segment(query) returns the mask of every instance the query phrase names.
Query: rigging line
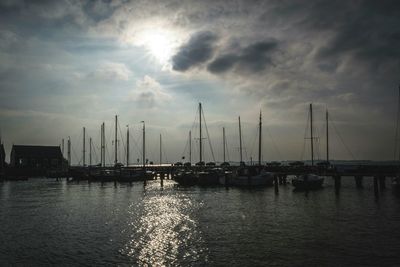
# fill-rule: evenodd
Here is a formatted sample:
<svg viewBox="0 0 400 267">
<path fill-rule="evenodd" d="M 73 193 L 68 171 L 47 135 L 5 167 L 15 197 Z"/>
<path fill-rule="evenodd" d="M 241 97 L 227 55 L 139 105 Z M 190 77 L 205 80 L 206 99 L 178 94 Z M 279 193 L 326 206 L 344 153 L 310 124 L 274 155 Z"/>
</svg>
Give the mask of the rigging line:
<svg viewBox="0 0 400 267">
<path fill-rule="evenodd" d="M 227 157 L 229 163 L 230 161 L 229 150 L 228 141 L 227 143 L 227 138 L 225 138 L 226 151 L 226 155 Z"/>
<path fill-rule="evenodd" d="M 191 127 L 190 130 L 193 134 L 197 128 L 196 122 L 198 115 L 198 109 L 196 109 L 196 113 L 194 114 L 196 114 Z M 184 156 L 186 160 L 186 155 L 190 140 L 188 139 L 187 138 L 183 152 L 181 154 L 181 160 Z M 192 149 L 194 149 L 193 146 Z M 193 157 L 193 152 L 192 155 Z"/>
<path fill-rule="evenodd" d="M 249 157 L 248 156 L 246 147 L 243 147 L 242 150 L 244 150 L 245 154 L 245 161 L 248 162 L 249 161 Z"/>
<path fill-rule="evenodd" d="M 181 158 L 186 157 L 186 154 L 189 144 L 190 141 L 189 138 L 185 138 L 186 140 L 185 146 L 182 155 L 181 153 Z"/>
<path fill-rule="evenodd" d="M 97 138 L 92 139 L 92 147 L 93 145 L 95 149 L 93 150 L 95 155 L 96 162 L 98 162 L 98 156 L 96 151 L 97 149 L 100 150 L 98 146 L 95 145 L 95 141 L 93 140 L 97 140 L 101 138 L 99 138 L 100 136 L 100 135 L 99 131 L 95 131 L 97 132 L 96 137 Z"/>
<path fill-rule="evenodd" d="M 80 158 L 79 158 L 76 153 L 73 147 L 72 142 L 72 138 L 75 136 L 78 136 L 78 139 L 76 140 L 82 140 L 83 136 L 83 134 L 80 130 L 79 133 L 80 134 L 76 134 L 72 137 L 70 138 L 71 142 L 71 149 L 73 153 L 74 157 L 75 155 L 75 160 L 78 161 L 77 165 L 79 165 L 83 159 L 83 155 L 82 154 Z M 82 143 L 82 142 L 78 141 L 78 146 L 84 145 Z M 71 160 L 72 162 L 72 157 Z"/>
<path fill-rule="evenodd" d="M 73 156 L 74 154 L 76 161 L 78 158 L 78 157 L 76 153 L 72 144 L 72 140 L 71 142 L 71 149 L 73 153 Z M 79 160 L 77 164 L 78 166 L 81 162 L 82 160 L 82 156 L 80 159 L 79 157 Z M 71 140 L 73 139 L 69 139 Z"/>
<path fill-rule="evenodd" d="M 96 150 L 98 147 L 96 146 L 94 141 L 93 140 L 92 138 L 92 150 L 93 150 L 96 162 L 98 162 L 98 158 Z M 93 149 L 94 148 L 96 149 Z"/>
<path fill-rule="evenodd" d="M 122 142 L 122 143 L 124 150 L 124 158 L 123 156 L 124 162 L 126 161 L 127 149 L 125 145 L 124 138 L 122 134 L 122 132 L 119 121 L 118 119 L 118 123 L 117 123 L 120 135 L 120 139 Z"/>
<path fill-rule="evenodd" d="M 135 149 L 132 151 L 136 152 L 136 155 L 139 155 L 140 158 L 142 156 L 141 149 L 139 147 L 137 140 L 134 138 L 132 133 L 130 133 L 135 131 L 133 129 L 131 132 L 130 130 L 129 137 L 130 135 L 130 140 L 132 140 L 135 147 L 136 147 L 136 151 Z"/>
<path fill-rule="evenodd" d="M 204 117 L 204 112 L 202 111 L 203 118 L 204 118 L 204 122 L 206 129 L 206 131 L 207 135 L 210 148 L 213 160 L 213 162 L 215 162 L 215 158 L 213 150 L 211 143 L 211 139 L 209 134 L 208 129 L 206 122 L 205 115 Z"/>
<path fill-rule="evenodd" d="M 267 132 L 267 133 L 271 139 L 271 140 L 273 144 L 274 150 L 275 148 L 275 153 L 276 151 L 280 160 L 283 160 L 282 154 L 281 153 L 277 146 L 277 145 L 272 135 L 270 129 L 269 131 L 269 127 L 266 126 L 265 128 Z"/>
<path fill-rule="evenodd" d="M 332 115 L 329 116 L 332 118 L 330 121 L 333 122 L 330 124 L 333 124 L 333 129 L 334 127 L 335 132 L 338 136 L 340 140 L 346 149 L 348 153 L 349 153 L 353 160 L 357 160 L 356 159 L 354 155 L 344 141 L 344 140 L 340 134 L 336 127 L 336 123 L 335 123 L 332 117 Z"/>
<path fill-rule="evenodd" d="M 303 146 L 300 159 L 302 162 L 304 157 L 305 152 L 306 142 L 308 132 L 310 117 L 310 111 L 308 111 L 307 121 L 304 133 Z"/>
<path fill-rule="evenodd" d="M 106 153 L 107 151 L 106 155 L 108 159 L 109 164 L 111 161 L 112 163 L 111 159 L 110 154 L 109 152 L 107 143 L 106 142 L 104 146 L 105 146 Z"/>
<path fill-rule="evenodd" d="M 258 136 L 259 131 L 257 130 L 259 130 L 259 126 L 257 126 L 252 135 L 253 137 L 254 135 L 254 139 L 253 139 L 250 151 L 250 155 L 252 155 L 254 151 L 255 144 Z"/>
<path fill-rule="evenodd" d="M 320 152 L 321 137 L 320 139 L 321 128 L 316 127 L 315 130 L 316 135 L 314 139 L 315 139 L 316 145 L 316 152 L 317 160 L 319 161 L 321 158 L 321 150 Z"/>
</svg>

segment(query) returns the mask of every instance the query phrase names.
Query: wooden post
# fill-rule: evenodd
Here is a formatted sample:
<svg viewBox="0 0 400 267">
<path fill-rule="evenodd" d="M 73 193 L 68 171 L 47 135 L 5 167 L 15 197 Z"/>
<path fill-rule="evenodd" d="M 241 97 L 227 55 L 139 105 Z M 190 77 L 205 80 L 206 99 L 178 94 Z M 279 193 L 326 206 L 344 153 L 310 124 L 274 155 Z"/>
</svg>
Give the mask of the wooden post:
<svg viewBox="0 0 400 267">
<path fill-rule="evenodd" d="M 278 177 L 277 175 L 274 175 L 274 181 L 275 193 L 279 193 L 279 190 Z"/>
<path fill-rule="evenodd" d="M 341 177 L 340 175 L 336 175 L 332 178 L 334 178 L 335 186 L 335 193 L 338 194 L 339 194 L 341 186 Z"/>
</svg>

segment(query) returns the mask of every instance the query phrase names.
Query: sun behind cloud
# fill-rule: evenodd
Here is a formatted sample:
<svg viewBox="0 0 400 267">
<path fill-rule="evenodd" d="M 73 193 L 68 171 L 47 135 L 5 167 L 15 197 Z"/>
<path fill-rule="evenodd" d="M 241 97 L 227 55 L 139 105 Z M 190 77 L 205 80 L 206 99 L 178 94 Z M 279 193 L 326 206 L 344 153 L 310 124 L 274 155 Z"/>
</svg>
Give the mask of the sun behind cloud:
<svg viewBox="0 0 400 267">
<path fill-rule="evenodd" d="M 144 47 L 148 53 L 148 56 L 156 61 L 162 65 L 168 65 L 171 58 L 175 52 L 178 45 L 178 35 L 172 31 L 167 29 L 163 29 L 158 27 L 147 27 L 135 32 L 135 33 L 130 36 L 129 41 L 135 45 Z"/>
</svg>

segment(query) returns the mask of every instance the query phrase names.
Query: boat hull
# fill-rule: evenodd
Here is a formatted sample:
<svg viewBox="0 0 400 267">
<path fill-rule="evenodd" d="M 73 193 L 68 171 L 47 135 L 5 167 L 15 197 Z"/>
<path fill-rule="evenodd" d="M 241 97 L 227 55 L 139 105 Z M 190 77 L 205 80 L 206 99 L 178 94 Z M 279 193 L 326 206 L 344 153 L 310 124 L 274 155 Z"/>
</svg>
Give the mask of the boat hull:
<svg viewBox="0 0 400 267">
<path fill-rule="evenodd" d="M 197 184 L 198 182 L 198 177 L 193 173 L 189 172 L 186 172 L 182 173 L 178 173 L 178 174 L 174 176 L 174 180 L 181 186 L 192 186 Z"/>
</svg>

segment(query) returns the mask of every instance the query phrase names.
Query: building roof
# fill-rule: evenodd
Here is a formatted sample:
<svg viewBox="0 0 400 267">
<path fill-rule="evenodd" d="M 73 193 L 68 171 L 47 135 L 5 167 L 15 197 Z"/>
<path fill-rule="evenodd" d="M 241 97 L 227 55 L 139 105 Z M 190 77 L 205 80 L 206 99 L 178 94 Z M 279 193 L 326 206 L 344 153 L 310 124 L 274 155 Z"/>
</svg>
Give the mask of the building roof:
<svg viewBox="0 0 400 267">
<path fill-rule="evenodd" d="M 4 156 L 5 158 L 5 152 L 4 145 L 2 144 L 0 144 L 0 153 L 3 158 L 2 160 L 4 161 L 5 160 Z"/>
<path fill-rule="evenodd" d="M 13 145 L 12 149 L 12 153 L 19 156 L 23 157 L 44 158 L 62 158 L 62 155 L 61 150 L 59 146 L 44 146 L 22 145 Z"/>
</svg>

